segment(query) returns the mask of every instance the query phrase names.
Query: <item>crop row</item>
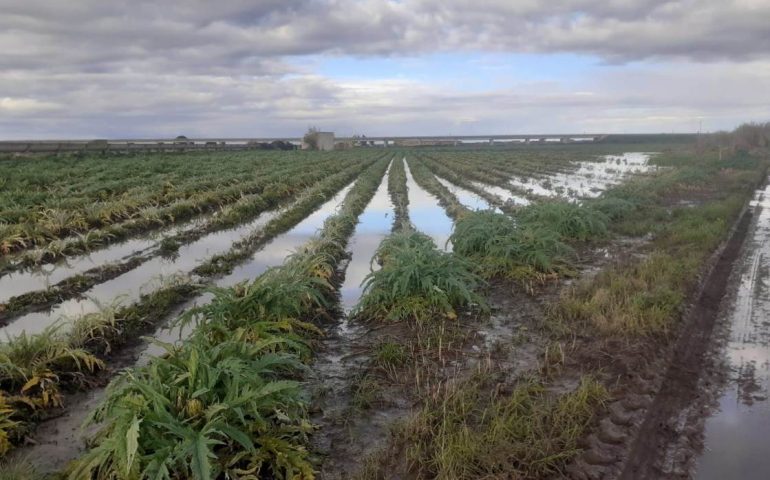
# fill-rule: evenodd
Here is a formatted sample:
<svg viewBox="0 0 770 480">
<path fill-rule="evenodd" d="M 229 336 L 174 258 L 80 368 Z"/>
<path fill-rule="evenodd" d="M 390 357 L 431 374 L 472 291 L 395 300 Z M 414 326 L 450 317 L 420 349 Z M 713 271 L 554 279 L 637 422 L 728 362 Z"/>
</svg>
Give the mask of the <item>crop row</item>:
<svg viewBox="0 0 770 480">
<path fill-rule="evenodd" d="M 406 320 L 418 330 L 432 324 L 456 324 L 456 317 L 475 318 L 467 312 L 485 308 L 483 300 L 476 297 L 485 279 L 522 281 L 532 286 L 552 277 L 573 274 L 574 248 L 606 243 L 613 233 L 642 236 L 652 232 L 654 254 L 614 265 L 570 290 L 550 306 L 547 318 L 541 319 L 550 336 L 542 355 L 541 369 L 530 372 L 511 386 L 506 374 L 474 366 L 469 378 L 445 378 L 426 392 L 424 365 L 391 362 L 389 368 L 416 369 L 410 376 L 421 381 L 406 390 L 421 391 L 418 411 L 400 423 L 385 447 L 372 453 L 358 479 L 372 479 L 407 473 L 422 478 L 449 478 L 466 479 L 494 477 L 539 478 L 564 475 L 566 466 L 581 452 L 581 442 L 591 430 L 614 388 L 622 390 L 648 357 L 627 358 L 630 350 L 647 344 L 651 353 L 662 338 L 670 339 L 685 300 L 709 254 L 719 245 L 766 166 L 752 161 L 706 159 L 690 154 L 687 161 L 671 161 L 677 169 L 651 178 L 641 178 L 607 192 L 602 198 L 576 204 L 552 202 L 524 207 L 507 216 L 489 211 L 460 213 L 414 161 L 409 164 L 416 180 L 437 197 L 456 219 L 451 254 L 437 252 L 420 233 L 400 232 L 383 242 L 378 257 L 384 268 L 370 275 L 359 313 L 364 320 L 387 322 Z M 683 189 L 711 197 L 705 205 L 693 207 L 670 207 Z M 563 393 L 554 393 L 549 386 L 574 382 L 574 375 L 584 375 L 579 384 Z M 612 355 L 612 373 L 604 372 L 608 355 Z M 560 370 L 571 364 L 575 367 L 560 378 Z M 717 172 L 728 167 L 738 169 L 726 175 Z M 446 347 L 451 338 L 431 344 Z M 426 338 L 426 334 L 415 333 L 411 338 Z M 459 258 L 455 263 L 440 255 Z M 432 369 L 441 373 L 442 363 Z M 440 333 L 452 330 L 441 326 Z M 424 341 L 418 347 L 431 347 Z"/>
<path fill-rule="evenodd" d="M 243 223 L 265 211 L 275 209 L 330 175 L 356 166 L 361 160 L 341 160 L 327 164 L 321 164 L 315 169 L 299 172 L 285 180 L 281 188 L 267 187 L 262 193 L 244 196 L 232 204 L 221 209 L 216 216 L 211 217 L 206 223 L 196 228 L 165 237 L 158 248 L 152 253 L 133 257 L 121 264 L 98 266 L 71 278 L 66 279 L 54 286 L 41 291 L 34 291 L 7 301 L 0 315 L 0 319 L 6 319 L 15 314 L 50 305 L 55 301 L 60 301 L 81 294 L 96 284 L 124 273 L 153 258 L 159 254 L 169 254 L 171 249 L 177 250 L 181 245 L 191 242 L 208 234 Z"/>
<path fill-rule="evenodd" d="M 101 423 L 93 448 L 70 467 L 69 478 L 216 478 L 222 475 L 234 477 L 313 478 L 313 468 L 305 445 L 311 427 L 307 419 L 307 397 L 298 381 L 311 355 L 309 338 L 321 332 L 314 324 L 335 312 L 337 263 L 346 255 L 345 247 L 360 214 L 373 195 L 388 164 L 384 158 L 371 166 L 359 179 L 347 195 L 339 212 L 327 220 L 317 238 L 290 257 L 282 266 L 270 270 L 250 283 L 215 291 L 214 302 L 193 312 L 185 319 L 196 323 L 194 334 L 179 348 L 168 347 L 167 354 L 154 360 L 146 367 L 129 371 L 112 383 L 105 402 L 96 412 L 95 419 Z"/>
<path fill-rule="evenodd" d="M 74 209 L 48 208 L 33 203 L 33 217 L 14 222 L 5 217 L 12 216 L 8 211 L 0 218 L 0 245 L 4 253 L 28 247 L 45 245 L 46 249 L 29 256 L 28 260 L 40 261 L 47 257 L 80 252 L 92 246 L 123 238 L 140 231 L 188 218 L 201 212 L 218 208 L 239 198 L 244 194 L 261 193 L 267 188 L 281 189 L 283 180 L 297 173 L 307 171 L 311 161 L 317 163 L 318 159 L 311 160 L 307 157 L 299 157 L 296 162 L 289 162 L 289 154 L 283 152 L 284 156 L 259 166 L 255 159 L 243 166 L 244 159 L 232 166 L 240 172 L 239 181 L 216 182 L 194 178 L 189 188 L 189 194 L 170 202 L 146 197 L 158 194 L 150 189 L 146 194 L 126 195 L 108 204 L 98 201 L 83 204 Z M 225 171 L 228 177 L 233 174 L 229 170 L 218 168 L 215 172 Z M 173 191 L 176 187 L 167 185 L 159 189 Z M 325 163 L 330 163 L 341 158 L 328 157 Z M 7 194 L 20 196 L 22 192 L 14 191 Z"/>
<path fill-rule="evenodd" d="M 136 332 L 141 332 L 164 318 L 176 305 L 200 291 L 199 287 L 183 283 L 168 285 L 142 298 L 136 304 L 114 310 L 109 309 L 76 319 L 69 325 L 58 323 L 38 335 L 22 335 L 8 340 L 0 346 L 0 381 L 0 390 L 8 408 L 7 417 L 13 425 L 11 437 L 17 441 L 46 408 L 56 406 L 61 402 L 51 402 L 52 398 L 62 399 L 58 392 L 82 386 L 93 373 L 105 364 L 99 356 L 134 337 Z M 320 204 L 324 199 L 357 177 L 372 161 L 360 161 L 326 178 L 307 192 L 259 231 L 255 232 L 242 242 L 232 246 L 229 268 L 235 263 L 234 257 L 245 259 L 255 250 L 279 233 L 288 229 Z M 222 258 L 213 258 L 201 265 L 201 269 L 212 273 L 202 276 L 201 281 L 223 271 Z M 89 362 L 75 361 L 80 355 Z M 87 332 L 86 340 L 77 332 Z M 52 350 L 51 345 L 58 345 Z"/>
</svg>

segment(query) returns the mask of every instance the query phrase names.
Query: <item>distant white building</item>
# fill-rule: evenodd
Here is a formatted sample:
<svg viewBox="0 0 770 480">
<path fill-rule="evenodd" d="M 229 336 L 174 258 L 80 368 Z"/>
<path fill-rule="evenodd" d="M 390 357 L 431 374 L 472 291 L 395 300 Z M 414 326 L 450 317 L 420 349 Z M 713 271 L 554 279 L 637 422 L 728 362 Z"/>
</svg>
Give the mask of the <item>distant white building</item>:
<svg viewBox="0 0 770 480">
<path fill-rule="evenodd" d="M 315 134 L 317 141 L 318 150 L 325 151 L 330 151 L 334 150 L 335 144 L 335 136 L 334 132 L 315 132 Z M 305 150 L 311 148 L 309 144 L 303 141 L 301 149 Z"/>
</svg>

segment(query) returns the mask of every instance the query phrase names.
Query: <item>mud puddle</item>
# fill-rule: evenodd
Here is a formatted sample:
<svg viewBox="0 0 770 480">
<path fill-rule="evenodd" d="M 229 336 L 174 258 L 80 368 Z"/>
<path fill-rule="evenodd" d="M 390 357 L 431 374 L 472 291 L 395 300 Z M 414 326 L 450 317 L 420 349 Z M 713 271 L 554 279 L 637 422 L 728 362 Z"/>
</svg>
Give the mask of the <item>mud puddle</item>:
<svg viewBox="0 0 770 480">
<path fill-rule="evenodd" d="M 587 161 L 577 162 L 577 168 L 570 172 L 559 172 L 540 178 L 531 177 L 515 178 L 510 181 L 511 185 L 535 195 L 545 197 L 561 197 L 576 200 L 583 198 L 593 198 L 597 197 L 608 188 L 621 182 L 631 175 L 648 172 L 658 167 L 649 164 L 649 160 L 652 154 L 640 152 L 629 152 L 621 155 L 607 155 L 600 161 Z"/>
<path fill-rule="evenodd" d="M 420 187 L 413 177 L 408 162 L 405 161 L 405 171 L 407 179 L 407 184 L 409 204 L 409 215 L 411 222 L 417 230 L 431 237 L 439 249 L 446 251 L 452 251 L 452 246 L 449 240 L 453 227 L 453 223 L 439 203 L 438 199 Z"/>
<path fill-rule="evenodd" d="M 704 451 L 697 460 L 694 478 L 705 480 L 731 478 L 753 479 L 770 478 L 770 458 L 767 454 L 767 433 L 770 429 L 770 402 L 768 398 L 770 391 L 770 186 L 756 194 L 752 207 L 754 211 L 754 224 L 742 255 L 735 293 L 724 308 L 724 318 L 728 326 L 727 340 L 720 353 L 724 364 L 728 370 L 726 383 L 713 412 L 705 421 Z"/>
<path fill-rule="evenodd" d="M 701 283 L 696 296 L 686 312 L 677 339 L 669 345 L 654 342 L 640 343 L 641 351 L 635 356 L 645 365 L 636 365 L 635 373 L 628 372 L 629 378 L 638 375 L 637 381 L 628 382 L 624 387 L 623 397 L 610 406 L 609 419 L 626 430 L 629 440 L 627 449 L 596 441 L 591 451 L 595 460 L 609 456 L 617 460 L 617 477 L 623 479 L 659 479 L 692 478 L 694 465 L 701 447 L 703 423 L 715 397 L 713 392 L 720 381 L 713 354 L 714 344 L 720 342 L 725 306 L 736 285 L 736 274 L 745 264 L 745 253 L 750 251 L 757 219 L 750 209 L 741 215 L 724 247 L 709 260 L 710 269 Z M 740 475 L 722 474 L 712 478 L 747 478 Z M 604 464 L 593 463 L 591 470 L 604 469 Z M 635 401 L 634 397 L 647 399 L 643 405 Z M 615 465 L 606 467 L 615 472 Z M 752 450 L 756 454 L 762 455 L 759 450 Z M 721 467 L 726 467 L 726 460 Z"/>
</svg>

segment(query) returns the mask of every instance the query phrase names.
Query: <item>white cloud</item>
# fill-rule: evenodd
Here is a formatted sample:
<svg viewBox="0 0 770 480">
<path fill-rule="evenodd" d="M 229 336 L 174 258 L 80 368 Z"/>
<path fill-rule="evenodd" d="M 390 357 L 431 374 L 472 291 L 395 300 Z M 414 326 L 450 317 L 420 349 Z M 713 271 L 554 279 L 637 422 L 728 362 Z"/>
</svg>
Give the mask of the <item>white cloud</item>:
<svg viewBox="0 0 770 480">
<path fill-rule="evenodd" d="M 65 2 L 46 0 L 0 0 L 0 137 L 101 136 L 157 136 L 181 133 L 208 135 L 287 135 L 315 124 L 352 133 L 415 133 L 543 131 L 573 130 L 691 129 L 696 116 L 717 127 L 727 127 L 739 121 L 770 117 L 770 2 L 743 0 L 552 0 L 267 0 L 263 1 L 145 0 L 73 0 Z M 525 84 L 512 80 L 502 88 L 471 92 L 452 87 L 451 74 L 440 84 L 401 78 L 341 81 L 315 74 L 311 68 L 293 67 L 286 57 L 297 55 L 405 56 L 460 51 L 481 55 L 490 52 L 568 52 L 598 57 L 609 66 L 592 70 L 591 76 Z"/>
</svg>

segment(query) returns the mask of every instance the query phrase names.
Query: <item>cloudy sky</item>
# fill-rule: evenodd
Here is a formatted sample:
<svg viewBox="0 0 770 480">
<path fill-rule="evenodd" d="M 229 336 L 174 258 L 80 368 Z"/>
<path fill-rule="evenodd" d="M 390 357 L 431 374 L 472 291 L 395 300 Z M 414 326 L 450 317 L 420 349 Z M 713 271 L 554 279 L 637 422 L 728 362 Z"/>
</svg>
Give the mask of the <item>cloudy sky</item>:
<svg viewBox="0 0 770 480">
<path fill-rule="evenodd" d="M 673 132 L 726 129 L 744 121 L 770 121 L 770 0 L 155 0 L 0 0 L 0 139 L 165 137 L 178 135 L 238 137 L 298 136 L 311 124 L 343 135 L 357 133 L 372 135 L 600 132 Z"/>
</svg>

